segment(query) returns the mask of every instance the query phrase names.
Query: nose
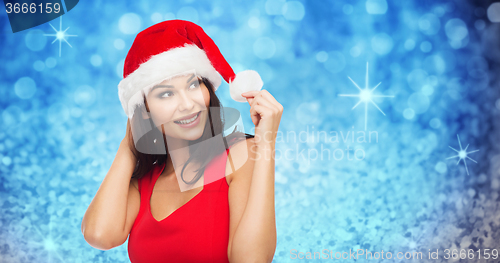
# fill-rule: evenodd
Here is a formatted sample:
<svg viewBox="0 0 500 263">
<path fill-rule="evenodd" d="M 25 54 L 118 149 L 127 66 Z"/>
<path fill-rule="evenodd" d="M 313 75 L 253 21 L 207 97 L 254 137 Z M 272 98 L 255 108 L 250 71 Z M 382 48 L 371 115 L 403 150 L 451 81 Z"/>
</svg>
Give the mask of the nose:
<svg viewBox="0 0 500 263">
<path fill-rule="evenodd" d="M 180 97 L 179 105 L 178 107 L 179 111 L 183 112 L 187 111 L 188 112 L 192 110 L 195 104 L 194 100 L 193 99 L 189 93 L 185 92 L 181 92 Z"/>
</svg>

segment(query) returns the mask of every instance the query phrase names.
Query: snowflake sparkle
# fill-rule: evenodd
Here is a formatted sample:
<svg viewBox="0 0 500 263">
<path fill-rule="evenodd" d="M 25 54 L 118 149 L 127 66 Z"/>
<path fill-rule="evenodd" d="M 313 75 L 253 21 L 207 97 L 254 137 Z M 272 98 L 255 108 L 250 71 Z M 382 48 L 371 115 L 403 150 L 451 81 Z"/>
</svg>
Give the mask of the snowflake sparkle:
<svg viewBox="0 0 500 263">
<path fill-rule="evenodd" d="M 449 146 L 450 148 L 458 153 L 457 155 L 447 158 L 445 159 L 449 159 L 459 157 L 457 164 L 457 166 L 462 159 L 464 163 L 466 170 L 468 176 L 469 174 L 466 162 L 466 158 L 467 158 L 476 163 L 478 163 L 467 155 L 478 151 L 480 150 L 476 150 L 469 152 L 467 152 L 467 147 L 468 149 L 469 144 L 464 148 L 466 149 L 462 149 L 461 143 L 459 137 L 458 133 L 457 136 L 457 137 L 460 148 L 460 150 L 457 150 Z"/>
<path fill-rule="evenodd" d="M 358 84 L 352 80 L 348 75 L 348 77 L 351 81 L 359 90 L 359 94 L 339 94 L 339 96 L 350 97 L 359 97 L 359 101 L 355 104 L 351 110 L 352 110 L 358 106 L 359 104 L 364 103 L 365 107 L 365 132 L 367 129 L 367 121 L 368 115 L 367 117 L 368 109 L 368 103 L 369 103 L 373 104 L 385 117 L 385 114 L 378 106 L 373 100 L 373 98 L 387 97 L 392 98 L 395 96 L 391 95 L 377 95 L 373 94 L 374 90 L 381 84 L 381 82 L 376 85 L 375 87 L 371 88 L 369 88 L 369 87 L 368 61 L 366 65 L 366 70 L 365 85 L 364 89 L 360 88 Z"/>
<path fill-rule="evenodd" d="M 59 30 L 58 30 L 52 26 L 49 22 L 49 24 L 56 33 L 54 34 L 43 34 L 46 36 L 55 36 L 55 37 L 54 41 L 50 44 L 52 44 L 57 41 L 59 41 L 59 57 L 61 57 L 61 47 L 62 41 L 66 42 L 71 48 L 73 48 L 72 47 L 67 40 L 66 37 L 75 37 L 78 35 L 72 35 L 66 34 L 66 32 L 69 28 L 70 27 L 66 28 L 63 32 L 62 27 L 62 16 L 60 16 L 60 25 Z"/>
<path fill-rule="evenodd" d="M 60 262 L 66 262 L 58 252 L 59 249 L 60 251 L 61 246 L 60 246 L 58 241 L 61 237 L 62 235 L 55 237 L 52 236 L 52 223 L 53 225 L 52 218 L 51 219 L 48 226 L 49 226 L 49 232 L 48 236 L 45 236 L 40 230 L 37 226 L 33 225 L 32 226 L 36 231 L 36 232 L 40 237 L 43 241 L 28 241 L 27 243 L 31 245 L 42 247 L 47 254 L 47 262 L 53 262 L 51 258 L 53 254 L 54 255 L 58 258 Z"/>
</svg>

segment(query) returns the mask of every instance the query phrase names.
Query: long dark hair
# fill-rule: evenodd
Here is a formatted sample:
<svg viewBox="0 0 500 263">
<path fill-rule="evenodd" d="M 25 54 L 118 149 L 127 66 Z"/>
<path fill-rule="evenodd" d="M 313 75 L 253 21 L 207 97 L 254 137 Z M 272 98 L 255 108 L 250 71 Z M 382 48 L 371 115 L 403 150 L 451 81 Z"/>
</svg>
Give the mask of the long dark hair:
<svg viewBox="0 0 500 263">
<path fill-rule="evenodd" d="M 209 117 L 204 128 L 204 132 L 200 138 L 189 142 L 189 152 L 190 156 L 184 165 L 181 174 L 181 179 L 188 184 L 194 184 L 200 179 L 208 163 L 215 157 L 223 153 L 221 146 L 215 147 L 209 143 L 198 143 L 201 142 L 210 142 L 210 138 L 217 136 L 222 136 L 224 144 L 224 150 L 229 149 L 230 146 L 241 140 L 249 138 L 254 138 L 254 135 L 243 133 L 234 129 L 231 133 L 226 136 L 223 135 L 223 131 L 225 122 L 224 114 L 224 110 L 219 100 L 214 91 L 214 87 L 207 78 L 201 78 L 201 82 L 207 87 L 210 95 L 210 101 L 208 109 L 207 107 Z M 171 157 L 165 147 L 166 141 L 163 133 L 156 128 L 154 128 L 142 136 L 136 144 L 146 148 L 149 153 L 145 153 L 137 150 L 134 140 L 131 135 L 132 151 L 137 159 L 136 167 L 131 178 L 139 179 L 143 177 L 153 169 L 154 165 L 163 165 Z M 141 107 L 137 107 L 134 111 L 131 127 L 147 127 L 148 124 L 151 127 L 155 127 L 151 118 L 147 119 L 142 118 Z M 191 161 L 196 161 L 201 164 L 195 177 L 191 181 L 186 182 L 183 177 L 184 170 Z M 143 93 L 144 104 L 147 109 L 147 102 Z"/>
</svg>

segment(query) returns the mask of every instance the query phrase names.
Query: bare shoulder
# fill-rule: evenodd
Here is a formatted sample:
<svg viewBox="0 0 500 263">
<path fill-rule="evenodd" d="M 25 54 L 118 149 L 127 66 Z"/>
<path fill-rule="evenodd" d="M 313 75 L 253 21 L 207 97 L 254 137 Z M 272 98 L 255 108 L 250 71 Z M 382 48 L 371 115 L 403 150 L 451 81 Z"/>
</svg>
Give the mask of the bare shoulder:
<svg viewBox="0 0 500 263">
<path fill-rule="evenodd" d="M 229 152 L 227 159 L 226 166 L 226 173 L 225 171 L 226 178 L 229 184 L 235 176 L 250 166 L 253 168 L 253 163 L 255 152 L 254 147 L 255 145 L 254 138 L 246 138 L 246 140 L 242 140 L 237 142 L 230 147 Z"/>
</svg>

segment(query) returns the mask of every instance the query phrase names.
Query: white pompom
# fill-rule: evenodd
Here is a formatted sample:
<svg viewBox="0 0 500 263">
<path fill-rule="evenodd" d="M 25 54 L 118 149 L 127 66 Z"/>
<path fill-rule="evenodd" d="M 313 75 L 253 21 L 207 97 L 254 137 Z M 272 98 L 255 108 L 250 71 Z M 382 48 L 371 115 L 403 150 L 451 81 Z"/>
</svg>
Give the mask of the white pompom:
<svg viewBox="0 0 500 263">
<path fill-rule="evenodd" d="M 263 82 L 260 76 L 256 71 L 252 70 L 244 70 L 246 71 L 239 72 L 233 80 L 229 85 L 231 98 L 236 101 L 241 102 L 247 102 L 246 98 L 240 94 L 248 91 L 257 91 L 261 90 L 263 86 Z"/>
</svg>

